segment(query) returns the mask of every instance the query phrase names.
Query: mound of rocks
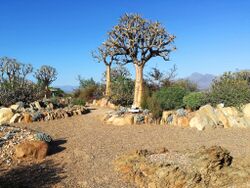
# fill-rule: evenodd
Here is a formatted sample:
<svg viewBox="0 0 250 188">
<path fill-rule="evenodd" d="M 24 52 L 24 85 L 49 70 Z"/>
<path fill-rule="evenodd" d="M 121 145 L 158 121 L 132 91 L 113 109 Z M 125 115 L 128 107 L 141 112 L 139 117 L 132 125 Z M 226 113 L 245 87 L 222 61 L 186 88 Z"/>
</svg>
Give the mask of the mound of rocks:
<svg viewBox="0 0 250 188">
<path fill-rule="evenodd" d="M 0 166 L 10 166 L 14 163 L 17 162 L 17 159 L 22 159 L 27 157 L 31 157 L 33 159 L 42 159 L 46 157 L 48 149 L 48 143 L 52 142 L 52 140 L 50 136 L 44 133 L 41 133 L 37 132 L 24 128 L 16 127 L 6 124 L 0 126 Z"/>
<path fill-rule="evenodd" d="M 62 102 L 56 102 L 56 103 L 49 100 L 44 100 L 46 101 L 37 101 L 33 103 L 27 105 L 23 104 L 25 103 L 19 102 L 7 108 L 5 107 L 0 108 L 0 125 L 6 123 L 12 123 L 23 122 L 28 123 L 36 121 L 46 121 L 64 118 L 69 117 L 76 115 L 80 115 L 88 113 L 90 111 L 86 107 L 78 105 L 71 105 L 62 100 Z"/>
<path fill-rule="evenodd" d="M 172 187 L 205 187 L 203 188 L 212 187 L 236 187 L 246 185 L 250 183 L 250 164 L 248 164 L 248 169 L 238 165 L 232 165 L 233 158 L 227 150 L 219 146 L 213 146 L 209 148 L 203 147 L 194 152 L 188 151 L 184 152 L 170 151 L 164 148 L 155 151 L 141 150 L 119 157 L 115 162 L 115 168 L 126 180 L 135 184 L 139 187 L 159 188 Z"/>
<path fill-rule="evenodd" d="M 203 130 L 207 128 L 229 128 L 233 127 L 238 128 L 246 128 L 250 127 L 250 104 L 245 105 L 242 109 L 241 111 L 237 109 L 234 107 L 225 107 L 224 108 L 222 104 L 214 108 L 210 105 L 207 105 L 203 106 L 198 110 L 194 112 L 191 112 L 187 110 L 181 109 L 180 109 L 176 111 L 167 111 L 163 112 L 162 118 L 161 120 L 161 124 L 165 125 L 164 124 L 172 126 L 191 127 L 197 128 L 199 130 Z"/>
<path fill-rule="evenodd" d="M 144 110 L 142 111 L 138 109 L 133 109 L 122 107 L 121 106 L 118 110 L 112 111 L 107 113 L 103 118 L 103 120 L 105 123 L 119 126 L 128 125 L 143 124 L 152 123 L 153 121 L 150 115 L 148 110 Z"/>
</svg>

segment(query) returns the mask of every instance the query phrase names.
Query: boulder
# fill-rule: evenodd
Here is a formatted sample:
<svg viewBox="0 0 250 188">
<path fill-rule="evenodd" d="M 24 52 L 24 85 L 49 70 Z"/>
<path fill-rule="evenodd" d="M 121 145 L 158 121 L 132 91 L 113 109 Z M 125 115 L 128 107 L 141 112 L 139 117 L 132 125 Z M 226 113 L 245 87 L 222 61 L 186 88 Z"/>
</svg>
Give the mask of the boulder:
<svg viewBox="0 0 250 188">
<path fill-rule="evenodd" d="M 135 116 L 134 114 L 134 119 L 133 124 L 143 124 L 145 119 L 145 118 L 143 114 L 136 114 Z"/>
<path fill-rule="evenodd" d="M 9 123 L 9 122 L 14 115 L 14 114 L 11 108 L 1 108 L 0 111 L 0 125 L 5 123 Z"/>
<path fill-rule="evenodd" d="M 119 107 L 114 104 L 110 102 L 108 102 L 107 107 L 115 110 L 118 109 L 118 108 Z"/>
<path fill-rule="evenodd" d="M 250 122 L 249 120 L 250 118 L 247 117 L 246 112 L 247 106 L 245 106 L 243 113 L 238 110 L 234 107 L 218 108 L 216 110 L 217 115 L 219 120 L 226 128 L 231 127 L 245 128 L 250 126 Z"/>
<path fill-rule="evenodd" d="M 117 126 L 132 125 L 134 122 L 134 116 L 130 114 L 123 116 L 113 116 L 107 120 L 107 123 L 110 123 Z"/>
<path fill-rule="evenodd" d="M 100 101 L 99 105 L 101 106 L 99 107 L 106 107 L 108 104 L 108 99 L 104 98 L 103 97 Z"/>
<path fill-rule="evenodd" d="M 206 121 L 204 117 L 204 119 L 199 115 L 195 115 L 190 121 L 190 127 L 195 128 L 196 128 L 201 131 L 204 130 L 207 123 L 207 119 Z"/>
<path fill-rule="evenodd" d="M 189 125 L 190 119 L 186 116 L 182 116 L 184 117 L 179 117 L 177 120 L 177 125 L 183 127 L 189 127 Z"/>
<path fill-rule="evenodd" d="M 45 158 L 48 152 L 48 144 L 46 142 L 42 141 L 33 140 L 31 141 L 26 141 L 17 145 L 15 148 L 15 156 L 20 159 L 22 159 L 28 157 L 35 159 L 36 159 L 40 160 Z"/>
<path fill-rule="evenodd" d="M 199 130 L 203 130 L 206 128 L 211 128 L 224 127 L 224 125 L 220 120 L 217 115 L 216 110 L 210 105 L 204 105 L 206 106 L 202 106 L 199 110 L 194 113 L 194 117 L 190 120 L 190 127 L 194 127 L 198 129 Z M 224 114 L 221 114 L 221 120 L 225 121 L 226 123 L 226 120 L 222 118 L 222 117 L 226 118 L 222 115 Z"/>
<path fill-rule="evenodd" d="M 23 116 L 23 120 L 21 120 L 25 123 L 31 123 L 32 121 L 32 116 L 28 113 L 24 113 Z"/>
<path fill-rule="evenodd" d="M 21 117 L 21 114 L 17 113 L 10 119 L 10 123 L 17 123 Z"/>
<path fill-rule="evenodd" d="M 40 102 L 36 101 L 34 104 L 37 109 L 40 110 L 42 108 L 40 104 Z"/>
<path fill-rule="evenodd" d="M 24 107 L 24 103 L 23 102 L 19 102 L 15 104 L 10 106 L 11 109 L 15 111 L 17 111 L 19 109 Z"/>
<path fill-rule="evenodd" d="M 243 113 L 245 117 L 249 117 L 250 119 L 250 103 L 248 104 L 246 104 L 243 109 Z"/>
<path fill-rule="evenodd" d="M 92 105 L 97 106 L 97 100 L 95 98 L 92 103 Z"/>
<path fill-rule="evenodd" d="M 197 112 L 203 117 L 203 116 L 209 119 L 209 121 L 213 121 L 210 123 L 212 124 L 212 122 L 215 124 L 213 125 L 217 125 L 218 123 L 218 119 L 214 108 L 210 105 L 204 105 L 206 106 L 202 106 Z"/>
<path fill-rule="evenodd" d="M 168 123 L 168 118 L 175 112 L 173 111 L 163 111 L 161 120 L 160 124 L 163 125 Z"/>
</svg>

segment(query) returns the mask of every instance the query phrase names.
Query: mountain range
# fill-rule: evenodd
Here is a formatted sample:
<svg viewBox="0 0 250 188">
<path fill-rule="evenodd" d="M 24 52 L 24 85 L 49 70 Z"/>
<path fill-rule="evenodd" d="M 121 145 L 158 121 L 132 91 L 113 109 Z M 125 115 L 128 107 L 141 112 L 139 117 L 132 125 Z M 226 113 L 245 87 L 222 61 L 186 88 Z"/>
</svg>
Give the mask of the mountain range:
<svg viewBox="0 0 250 188">
<path fill-rule="evenodd" d="M 194 73 L 193 73 L 189 76 L 185 78 L 189 80 L 192 82 L 196 83 L 198 87 L 199 88 L 197 89 L 204 90 L 208 89 L 212 82 L 216 77 L 215 75 L 209 74 L 203 74 L 196 72 Z M 55 86 L 58 88 L 62 89 L 64 92 L 69 93 L 73 92 L 74 90 L 78 88 L 78 86 L 66 85 L 62 85 L 64 86 Z"/>
<path fill-rule="evenodd" d="M 197 72 L 193 73 L 185 79 L 191 80 L 190 81 L 197 84 L 198 88 L 198 89 L 203 90 L 204 90 L 208 89 L 212 82 L 216 77 L 215 75 L 209 74 L 203 74 Z"/>
</svg>

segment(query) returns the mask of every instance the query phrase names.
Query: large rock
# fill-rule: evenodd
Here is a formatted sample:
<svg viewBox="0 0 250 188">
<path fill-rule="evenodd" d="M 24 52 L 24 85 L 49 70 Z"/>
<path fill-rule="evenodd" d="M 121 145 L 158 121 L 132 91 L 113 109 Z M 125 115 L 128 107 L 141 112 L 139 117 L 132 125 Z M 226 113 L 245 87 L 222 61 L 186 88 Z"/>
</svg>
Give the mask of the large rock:
<svg viewBox="0 0 250 188">
<path fill-rule="evenodd" d="M 37 109 L 40 110 L 42 108 L 39 101 L 36 101 L 34 104 Z"/>
<path fill-rule="evenodd" d="M 234 107 L 227 107 L 225 108 L 217 108 L 216 110 L 218 118 L 221 123 L 223 123 L 224 127 L 228 128 L 229 127 L 236 127 L 243 128 L 250 127 L 250 122 L 249 120 L 250 118 L 248 117 L 244 114 L 238 110 Z M 245 110 L 246 111 L 247 107 Z"/>
<path fill-rule="evenodd" d="M 108 118 L 106 116 L 106 123 L 118 126 L 128 125 L 132 125 L 134 122 L 134 116 L 131 114 L 127 114 L 123 116 L 114 115 Z"/>
<path fill-rule="evenodd" d="M 20 117 L 21 119 L 21 114 L 17 113 L 10 119 L 10 123 L 15 123 L 19 122 Z"/>
<path fill-rule="evenodd" d="M 25 123 L 31 123 L 32 121 L 32 117 L 29 113 L 25 113 L 24 112 L 22 121 Z"/>
<path fill-rule="evenodd" d="M 202 106 L 197 112 L 198 112 L 200 116 L 203 116 L 207 118 L 209 122 L 210 121 L 211 121 L 210 124 L 212 124 L 217 125 L 218 123 L 218 119 L 214 108 L 210 105 L 204 105 L 206 106 Z"/>
<path fill-rule="evenodd" d="M 99 105 L 101 106 L 99 107 L 106 107 L 108 104 L 108 99 L 102 98 L 100 101 Z"/>
<path fill-rule="evenodd" d="M 206 105 L 202 107 L 197 111 L 196 111 L 194 116 L 190 121 L 190 127 L 194 127 L 198 129 L 199 130 L 204 130 L 206 128 L 215 128 L 219 126 L 217 125 L 223 126 L 219 120 L 216 113 L 215 109 L 210 105 Z"/>
<path fill-rule="evenodd" d="M 211 121 L 208 121 L 210 120 L 206 117 L 202 117 L 200 114 L 196 114 L 190 121 L 190 127 L 195 128 L 196 128 L 201 131 L 205 129 L 206 126 L 211 126 Z M 213 123 L 212 124 L 213 126 Z"/>
<path fill-rule="evenodd" d="M 174 114 L 174 111 L 163 111 L 161 120 L 160 124 L 163 125 L 164 124 L 168 124 L 169 120 L 168 122 L 168 119 L 172 114 Z"/>
<path fill-rule="evenodd" d="M 190 119 L 186 116 L 182 117 L 179 117 L 177 120 L 177 125 L 181 127 L 189 127 Z"/>
<path fill-rule="evenodd" d="M 33 141 L 28 141 L 21 143 L 15 147 L 15 154 L 17 158 L 31 158 L 40 160 L 45 158 L 48 152 L 48 144 L 46 142 L 42 141 L 32 140 Z"/>
<path fill-rule="evenodd" d="M 249 117 L 250 119 L 250 103 L 246 105 L 245 105 L 243 109 L 243 112 L 245 117 Z"/>
<path fill-rule="evenodd" d="M 14 115 L 14 114 L 11 108 L 1 108 L 0 111 L 0 125 L 5 123 L 9 123 L 9 122 Z"/>
</svg>

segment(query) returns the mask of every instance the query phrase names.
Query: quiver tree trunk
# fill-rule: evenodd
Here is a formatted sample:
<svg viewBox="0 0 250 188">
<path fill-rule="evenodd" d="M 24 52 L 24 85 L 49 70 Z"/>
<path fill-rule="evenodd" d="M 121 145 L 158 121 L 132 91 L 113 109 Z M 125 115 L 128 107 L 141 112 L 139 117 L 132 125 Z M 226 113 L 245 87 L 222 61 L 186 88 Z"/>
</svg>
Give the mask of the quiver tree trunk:
<svg viewBox="0 0 250 188">
<path fill-rule="evenodd" d="M 44 86 L 44 90 L 45 94 L 44 98 L 46 99 L 50 97 L 50 91 L 48 86 L 46 86 L 48 85 Z"/>
<path fill-rule="evenodd" d="M 106 67 L 106 89 L 105 93 L 106 97 L 110 97 L 111 93 L 111 67 L 112 66 L 108 65 Z"/>
<path fill-rule="evenodd" d="M 143 67 L 144 66 L 135 64 L 136 76 L 135 80 L 134 97 L 133 107 L 139 108 L 140 107 L 141 107 L 143 96 Z"/>
</svg>

